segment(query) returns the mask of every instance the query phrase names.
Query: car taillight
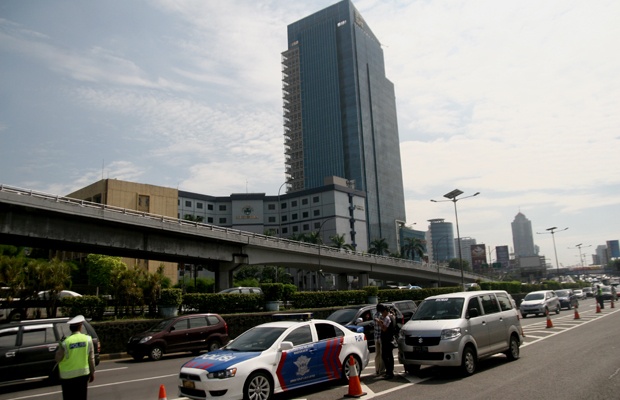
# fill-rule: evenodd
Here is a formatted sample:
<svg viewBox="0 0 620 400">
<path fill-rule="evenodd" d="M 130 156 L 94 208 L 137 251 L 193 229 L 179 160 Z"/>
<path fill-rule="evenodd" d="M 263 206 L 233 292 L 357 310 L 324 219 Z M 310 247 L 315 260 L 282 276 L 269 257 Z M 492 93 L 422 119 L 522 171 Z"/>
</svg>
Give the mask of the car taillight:
<svg viewBox="0 0 620 400">
<path fill-rule="evenodd" d="M 224 323 L 225 332 L 226 334 L 230 333 L 228 331 L 228 327 L 227 323 Z"/>
<path fill-rule="evenodd" d="M 97 342 L 97 353 L 101 353 L 101 343 L 99 339 Z"/>
</svg>

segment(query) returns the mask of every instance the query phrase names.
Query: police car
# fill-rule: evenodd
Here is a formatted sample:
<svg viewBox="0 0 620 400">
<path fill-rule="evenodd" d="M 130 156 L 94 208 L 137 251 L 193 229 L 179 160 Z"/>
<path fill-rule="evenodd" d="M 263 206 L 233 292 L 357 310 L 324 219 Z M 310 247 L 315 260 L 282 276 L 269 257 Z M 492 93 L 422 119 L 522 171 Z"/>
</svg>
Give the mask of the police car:
<svg viewBox="0 0 620 400">
<path fill-rule="evenodd" d="M 197 357 L 185 363 L 181 368 L 179 378 L 179 395 L 194 399 L 240 399 L 267 400 L 275 394 L 322 382 L 336 380 L 347 381 L 349 374 L 351 356 L 359 375 L 369 362 L 369 354 L 365 334 L 352 332 L 341 325 L 328 320 L 313 319 L 304 321 L 283 320 L 259 325 L 240 335 L 223 348 Z"/>
</svg>

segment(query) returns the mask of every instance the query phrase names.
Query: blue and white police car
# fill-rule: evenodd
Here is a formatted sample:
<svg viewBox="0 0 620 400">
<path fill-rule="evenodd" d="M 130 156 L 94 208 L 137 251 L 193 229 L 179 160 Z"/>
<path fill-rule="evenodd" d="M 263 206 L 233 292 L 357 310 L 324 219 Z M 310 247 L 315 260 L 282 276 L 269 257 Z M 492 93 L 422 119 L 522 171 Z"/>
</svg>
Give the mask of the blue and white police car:
<svg viewBox="0 0 620 400">
<path fill-rule="evenodd" d="M 277 321 L 256 326 L 240 335 L 223 348 L 197 357 L 185 363 L 181 368 L 179 378 L 179 394 L 194 400 L 203 398 L 267 400 L 274 394 L 322 382 L 334 380 L 348 381 L 351 356 L 359 375 L 369 362 L 369 352 L 364 334 L 352 332 L 338 323 L 329 320 L 311 319 L 306 321 Z"/>
</svg>

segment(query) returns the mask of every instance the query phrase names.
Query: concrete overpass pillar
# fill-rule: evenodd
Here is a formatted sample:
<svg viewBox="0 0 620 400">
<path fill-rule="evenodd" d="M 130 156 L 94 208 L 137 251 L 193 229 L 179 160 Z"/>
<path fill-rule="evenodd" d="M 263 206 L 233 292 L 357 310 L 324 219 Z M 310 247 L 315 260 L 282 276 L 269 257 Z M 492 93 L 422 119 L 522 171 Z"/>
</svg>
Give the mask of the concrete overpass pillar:
<svg viewBox="0 0 620 400">
<path fill-rule="evenodd" d="M 358 285 L 359 285 L 358 289 L 360 289 L 366 286 L 369 286 L 369 274 L 367 273 L 360 273 L 358 276 Z"/>
<path fill-rule="evenodd" d="M 347 290 L 349 289 L 348 280 L 348 275 L 345 273 L 341 273 L 337 275 L 336 280 L 337 278 L 336 286 L 337 290 Z"/>
<path fill-rule="evenodd" d="M 210 259 L 209 266 L 214 272 L 215 278 L 215 291 L 218 292 L 221 290 L 231 287 L 233 284 L 233 273 L 235 269 L 244 264 L 245 257 L 234 256 L 232 262 L 211 260 Z"/>
</svg>

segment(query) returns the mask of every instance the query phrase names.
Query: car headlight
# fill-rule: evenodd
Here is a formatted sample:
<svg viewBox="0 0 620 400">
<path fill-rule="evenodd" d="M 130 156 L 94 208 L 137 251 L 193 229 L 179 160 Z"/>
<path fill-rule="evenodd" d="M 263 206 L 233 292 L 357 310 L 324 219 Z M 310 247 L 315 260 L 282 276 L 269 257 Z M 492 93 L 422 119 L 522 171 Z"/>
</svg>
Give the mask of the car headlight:
<svg viewBox="0 0 620 400">
<path fill-rule="evenodd" d="M 139 344 L 145 343 L 151 340 L 152 336 L 147 336 L 140 339 L 139 343 L 141 343 Z"/>
<path fill-rule="evenodd" d="M 211 372 L 207 374 L 207 378 L 210 379 L 223 379 L 232 377 L 236 376 L 237 368 L 231 368 L 224 370 L 215 372 Z"/>
<path fill-rule="evenodd" d="M 441 340 L 446 340 L 456 338 L 460 336 L 461 334 L 461 328 L 453 328 L 451 329 L 443 329 L 441 332 Z"/>
</svg>

